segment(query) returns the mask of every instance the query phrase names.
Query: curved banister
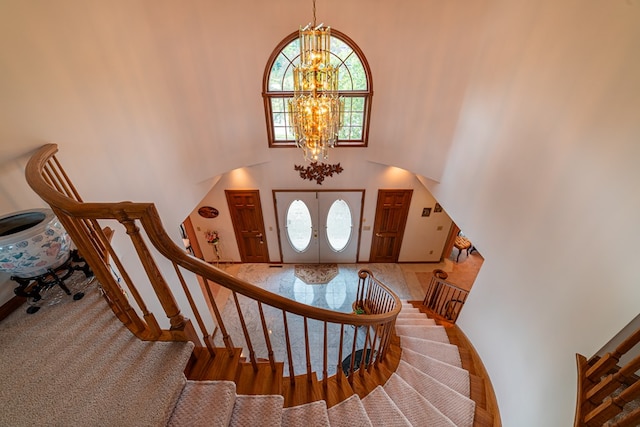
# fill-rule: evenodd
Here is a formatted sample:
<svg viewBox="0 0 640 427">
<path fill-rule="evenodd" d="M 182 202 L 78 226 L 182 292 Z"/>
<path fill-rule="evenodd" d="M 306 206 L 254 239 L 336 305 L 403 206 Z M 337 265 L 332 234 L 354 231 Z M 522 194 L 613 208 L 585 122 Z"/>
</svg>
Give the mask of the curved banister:
<svg viewBox="0 0 640 427">
<path fill-rule="evenodd" d="M 143 226 L 151 243 L 162 255 L 188 270 L 238 293 L 291 313 L 318 320 L 336 323 L 344 323 L 359 326 L 375 325 L 388 322 L 395 318 L 401 309 L 400 299 L 388 287 L 379 283 L 394 300 L 396 305 L 386 313 L 357 316 L 309 306 L 262 289 L 235 277 L 203 261 L 188 254 L 167 235 L 154 204 L 150 203 L 119 202 L 107 203 L 78 202 L 54 190 L 42 177 L 42 172 L 47 162 L 58 150 L 56 144 L 47 144 L 36 151 L 29 161 L 26 168 L 26 178 L 31 188 L 49 204 L 71 216 L 89 219 L 112 219 L 120 221 L 139 220 Z"/>
</svg>

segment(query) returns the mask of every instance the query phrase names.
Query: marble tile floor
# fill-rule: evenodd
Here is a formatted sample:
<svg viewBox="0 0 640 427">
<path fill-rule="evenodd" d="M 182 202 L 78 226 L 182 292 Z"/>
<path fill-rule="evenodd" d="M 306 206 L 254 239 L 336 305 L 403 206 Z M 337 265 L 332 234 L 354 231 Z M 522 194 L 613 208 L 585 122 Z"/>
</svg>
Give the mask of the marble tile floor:
<svg viewBox="0 0 640 427">
<path fill-rule="evenodd" d="M 362 268 L 369 269 L 377 279 L 389 287 L 402 299 L 421 299 L 424 295 L 419 282 L 415 277 L 415 271 L 431 271 L 440 264 L 407 264 L 405 269 L 399 264 L 339 264 L 339 275 L 325 285 L 309 285 L 294 276 L 294 265 L 242 264 L 228 268 L 228 272 L 242 279 L 287 298 L 309 305 L 346 313 L 352 313 L 352 303 L 355 299 L 358 282 L 357 272 Z M 356 332 L 353 327 L 347 326 L 342 331 L 339 324 L 327 324 L 327 375 L 334 375 L 341 361 L 351 352 L 355 335 L 356 348 L 362 348 L 366 333 L 365 328 L 361 328 Z M 256 357 L 267 359 L 268 353 L 257 303 L 242 296 L 237 297 L 251 340 Z M 285 375 L 290 375 L 286 351 L 287 345 L 282 311 L 268 306 L 262 305 L 271 343 L 276 360 L 285 362 Z M 301 316 L 288 314 L 286 319 L 289 332 L 291 352 L 293 356 L 294 375 L 306 373 L 306 351 L 304 341 L 304 322 Z M 307 327 L 310 346 L 309 356 L 312 368 L 321 379 L 323 370 L 323 352 L 324 328 L 322 322 L 309 319 Z M 245 356 L 249 355 L 248 345 L 245 341 L 234 298 L 230 295 L 226 300 L 222 313 L 227 331 L 232 338 L 234 346 L 243 347 Z M 222 346 L 222 334 L 218 333 L 215 337 L 216 344 Z M 340 355 L 340 345 L 342 335 L 342 355 Z"/>
</svg>

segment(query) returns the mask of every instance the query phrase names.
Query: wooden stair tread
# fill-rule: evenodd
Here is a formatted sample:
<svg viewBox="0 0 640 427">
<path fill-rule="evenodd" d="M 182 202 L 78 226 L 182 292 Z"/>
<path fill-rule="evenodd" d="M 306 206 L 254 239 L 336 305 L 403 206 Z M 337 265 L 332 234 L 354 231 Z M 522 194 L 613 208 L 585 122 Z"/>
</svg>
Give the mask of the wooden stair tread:
<svg viewBox="0 0 640 427">
<path fill-rule="evenodd" d="M 328 408 L 340 403 L 355 394 L 348 380 L 342 371 L 339 371 L 336 375 L 329 377 L 326 382 L 326 387 L 322 380 L 320 381 L 322 384 L 322 396 L 326 403 Z"/>
<path fill-rule="evenodd" d="M 296 406 L 324 399 L 323 398 L 323 393 L 321 384 L 318 382 L 316 374 L 312 372 L 311 379 L 308 378 L 307 374 L 298 375 L 293 378 L 293 382 L 290 377 L 284 377 L 282 380 L 282 394 L 284 397 L 284 407 Z"/>
<path fill-rule="evenodd" d="M 185 373 L 188 379 L 195 380 L 217 380 L 234 381 L 239 364 L 240 356 L 243 350 L 239 348 L 234 349 L 231 356 L 226 348 L 215 348 L 215 357 L 212 358 L 205 347 L 203 352 L 201 349 L 197 353 L 198 360 L 192 368 L 190 372 Z"/>
<path fill-rule="evenodd" d="M 235 393 L 245 395 L 257 395 L 282 394 L 282 381 L 284 364 L 281 362 L 275 362 L 275 370 L 273 370 L 269 362 L 257 362 L 257 371 L 254 371 L 253 365 L 248 362 L 240 362 L 236 373 L 235 380 L 237 391 Z"/>
</svg>

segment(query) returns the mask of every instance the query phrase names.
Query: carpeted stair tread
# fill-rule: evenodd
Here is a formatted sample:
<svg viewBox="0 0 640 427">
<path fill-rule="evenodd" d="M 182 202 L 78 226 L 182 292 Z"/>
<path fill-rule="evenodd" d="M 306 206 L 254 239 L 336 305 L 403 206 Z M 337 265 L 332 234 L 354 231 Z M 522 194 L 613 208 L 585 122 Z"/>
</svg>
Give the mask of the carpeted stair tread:
<svg viewBox="0 0 640 427">
<path fill-rule="evenodd" d="M 437 408 L 414 389 L 398 375 L 394 373 L 384 386 L 386 392 L 409 421 L 414 426 L 422 425 L 432 427 L 456 427 L 454 423 L 443 414 Z"/>
<path fill-rule="evenodd" d="M 473 426 L 475 407 L 475 402 L 438 381 L 402 360 L 401 360 L 396 371 L 397 375 L 437 408 L 458 427 L 469 427 Z"/>
<path fill-rule="evenodd" d="M 45 307 L 35 315 L 26 314 L 22 309 L 13 313 L 0 325 L 0 369 L 2 409 L 0 413 L 0 425 L 77 425 L 80 419 L 83 425 L 130 425 L 133 419 L 149 425 L 166 425 L 186 381 L 183 372 L 194 346 L 189 342 L 152 342 L 139 340 L 116 318 L 101 295 L 96 285 L 92 285 L 86 289 L 84 298 L 77 301 L 67 298 L 55 305 Z M 33 372 L 49 372 L 50 375 L 33 376 Z M 30 355 L 26 359 L 15 355 Z"/>
<path fill-rule="evenodd" d="M 412 318 L 408 319 L 404 318 L 396 318 L 396 326 L 402 325 L 411 326 L 436 326 L 435 320 L 424 317 L 422 318 Z"/>
<path fill-rule="evenodd" d="M 194 427 L 228 427 L 234 406 L 236 395 L 235 391 L 236 387 L 235 383 L 231 381 L 187 381 L 172 415 L 167 425 L 171 427 L 189 426 Z"/>
<path fill-rule="evenodd" d="M 362 404 L 365 409 L 373 427 L 411 427 L 412 425 L 389 396 L 382 386 L 377 386 L 375 389 L 362 399 Z"/>
<path fill-rule="evenodd" d="M 423 354 L 451 365 L 462 368 L 462 363 L 458 347 L 454 345 L 430 340 L 406 336 L 400 337 L 401 348 L 412 350 L 418 353 Z"/>
<path fill-rule="evenodd" d="M 401 359 L 423 372 L 468 398 L 470 395 L 470 381 L 468 371 L 442 362 L 427 356 L 408 349 L 403 349 Z"/>
<path fill-rule="evenodd" d="M 238 395 L 235 400 L 231 420 L 229 425 L 231 427 L 259 426 L 264 427 L 276 427 L 282 425 L 282 411 L 284 403 L 284 398 L 280 395 Z"/>
<path fill-rule="evenodd" d="M 401 308 L 400 314 L 401 313 L 406 313 L 404 314 L 411 313 L 421 313 L 421 311 L 419 309 L 412 306 L 407 306 L 403 305 Z"/>
<path fill-rule="evenodd" d="M 322 401 L 316 401 L 302 405 L 286 408 L 282 412 L 282 427 L 330 427 L 329 417 L 327 411 L 326 402 L 321 400 Z"/>
<path fill-rule="evenodd" d="M 336 405 L 328 409 L 328 413 L 331 427 L 372 427 L 372 424 L 362 403 L 358 395 L 355 394 Z"/>
<path fill-rule="evenodd" d="M 400 336 L 409 336 L 414 337 L 447 343 L 449 343 L 448 336 L 443 326 L 424 326 L 402 325 L 396 325 L 396 333 Z"/>
<path fill-rule="evenodd" d="M 418 312 L 402 312 L 402 311 L 398 314 L 397 319 L 408 319 L 413 318 L 424 319 L 429 317 L 424 313 Z"/>
</svg>

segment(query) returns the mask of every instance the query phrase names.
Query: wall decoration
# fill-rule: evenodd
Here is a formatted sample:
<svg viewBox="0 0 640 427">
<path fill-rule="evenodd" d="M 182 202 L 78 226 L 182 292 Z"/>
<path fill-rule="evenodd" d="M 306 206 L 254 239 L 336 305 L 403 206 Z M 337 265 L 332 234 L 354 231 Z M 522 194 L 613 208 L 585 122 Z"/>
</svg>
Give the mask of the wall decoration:
<svg viewBox="0 0 640 427">
<path fill-rule="evenodd" d="M 443 209 L 442 208 L 440 204 L 438 203 L 436 203 L 434 209 L 434 213 L 438 213 L 442 212 Z"/>
<path fill-rule="evenodd" d="M 203 206 L 198 209 L 198 214 L 203 217 L 206 218 L 215 218 L 219 215 L 219 211 L 215 208 L 208 206 Z"/>
<path fill-rule="evenodd" d="M 344 170 L 339 163 L 333 165 L 324 163 L 312 162 L 306 167 L 299 165 L 294 165 L 294 170 L 299 171 L 301 178 L 312 181 L 315 180 L 318 185 L 322 185 L 323 180 L 327 177 L 331 177 L 335 174 L 339 174 Z"/>
<path fill-rule="evenodd" d="M 432 208 L 428 208 L 424 207 L 422 211 L 422 217 L 429 217 L 431 212 Z"/>
</svg>

